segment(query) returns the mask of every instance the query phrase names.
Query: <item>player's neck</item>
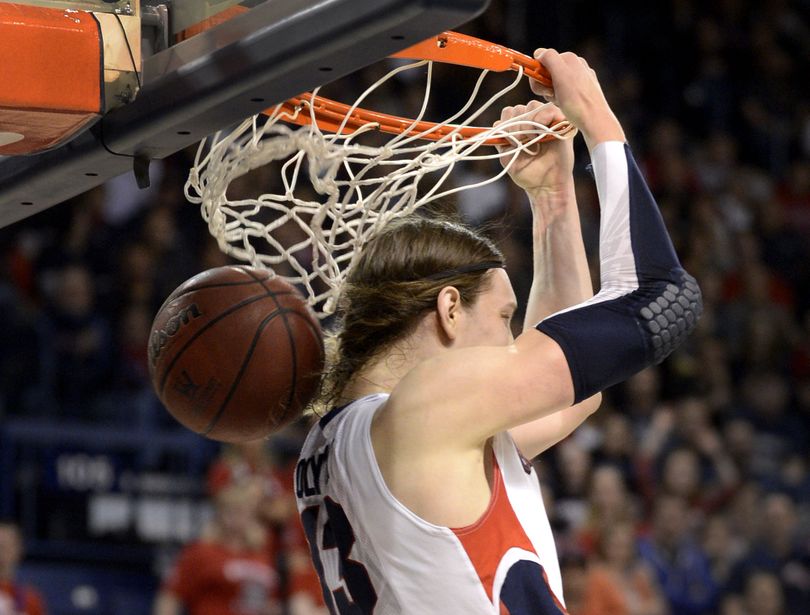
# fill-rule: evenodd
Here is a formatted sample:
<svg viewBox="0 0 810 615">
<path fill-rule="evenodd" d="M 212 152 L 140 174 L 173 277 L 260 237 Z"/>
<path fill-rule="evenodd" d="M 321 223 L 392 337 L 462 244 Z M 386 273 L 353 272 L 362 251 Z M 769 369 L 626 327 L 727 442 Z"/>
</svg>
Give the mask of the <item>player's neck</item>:
<svg viewBox="0 0 810 615">
<path fill-rule="evenodd" d="M 345 403 L 365 396 L 377 393 L 390 393 L 404 374 L 395 373 L 389 370 L 383 368 L 378 364 L 364 369 L 354 375 L 345 388 L 341 396 L 341 402 Z"/>
<path fill-rule="evenodd" d="M 402 378 L 418 364 L 442 352 L 445 348 L 435 336 L 428 334 L 420 327 L 410 337 L 394 345 L 379 357 L 372 360 L 352 376 L 341 396 L 341 401 L 346 402 L 376 393 L 391 393 Z"/>
<path fill-rule="evenodd" d="M 354 373 L 340 396 L 339 403 L 347 403 L 358 398 L 377 393 L 391 393 L 403 377 L 418 364 L 447 350 L 451 346 L 442 335 L 435 313 L 431 312 L 422 318 L 407 337 L 396 342 L 371 359 L 360 369 Z"/>
<path fill-rule="evenodd" d="M 406 353 L 389 353 L 373 361 L 354 374 L 345 388 L 341 396 L 343 403 L 376 393 L 390 393 L 402 378 L 414 366 Z"/>
</svg>

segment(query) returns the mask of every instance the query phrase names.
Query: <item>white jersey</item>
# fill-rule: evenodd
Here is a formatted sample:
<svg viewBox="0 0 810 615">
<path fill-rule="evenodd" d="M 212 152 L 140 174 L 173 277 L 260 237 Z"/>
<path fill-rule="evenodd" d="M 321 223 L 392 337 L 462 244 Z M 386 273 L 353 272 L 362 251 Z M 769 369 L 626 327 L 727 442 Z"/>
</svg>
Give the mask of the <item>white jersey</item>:
<svg viewBox="0 0 810 615">
<path fill-rule="evenodd" d="M 450 528 L 429 523 L 409 510 L 392 495 L 384 481 L 373 451 L 370 433 L 372 418 L 389 396 L 378 393 L 333 410 L 313 426 L 305 442 L 296 470 L 296 492 L 298 506 L 330 613 L 336 615 L 544 615 L 565 613 L 559 564 L 537 477 L 529 463 L 522 458 L 508 433 L 499 434 L 493 438 L 494 464 L 492 495 L 488 509 L 475 524 L 462 528 Z"/>
</svg>

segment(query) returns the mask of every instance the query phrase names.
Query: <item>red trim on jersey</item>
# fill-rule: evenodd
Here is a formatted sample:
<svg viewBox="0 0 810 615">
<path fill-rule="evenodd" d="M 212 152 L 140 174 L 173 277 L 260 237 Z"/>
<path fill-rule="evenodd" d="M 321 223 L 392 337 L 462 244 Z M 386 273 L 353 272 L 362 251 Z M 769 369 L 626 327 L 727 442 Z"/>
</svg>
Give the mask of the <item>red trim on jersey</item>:
<svg viewBox="0 0 810 615">
<path fill-rule="evenodd" d="M 490 600 L 492 600 L 495 574 L 502 558 L 510 548 L 518 548 L 537 553 L 511 506 L 497 459 L 493 456 L 493 477 L 492 494 L 487 509 L 475 523 L 461 528 L 450 528 L 462 544 Z M 543 580 L 562 614 L 567 612 L 550 587 L 544 570 Z M 510 615 L 502 602 L 500 606 L 500 615 Z"/>
</svg>

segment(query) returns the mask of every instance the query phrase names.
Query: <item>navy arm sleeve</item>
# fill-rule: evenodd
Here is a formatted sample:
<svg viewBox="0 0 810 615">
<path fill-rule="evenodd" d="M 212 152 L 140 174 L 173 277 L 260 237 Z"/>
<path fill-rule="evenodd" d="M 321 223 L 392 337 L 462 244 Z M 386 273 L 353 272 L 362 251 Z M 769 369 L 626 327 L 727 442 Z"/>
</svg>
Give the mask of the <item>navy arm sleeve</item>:
<svg viewBox="0 0 810 615">
<path fill-rule="evenodd" d="M 548 317 L 535 327 L 556 341 L 564 352 L 572 375 L 576 403 L 625 379 L 648 366 L 663 361 L 693 330 L 702 311 L 701 293 L 696 281 L 681 266 L 656 203 L 627 145 L 619 142 L 606 142 L 598 145 L 591 154 L 601 209 L 600 242 L 601 291 L 588 301 Z"/>
</svg>

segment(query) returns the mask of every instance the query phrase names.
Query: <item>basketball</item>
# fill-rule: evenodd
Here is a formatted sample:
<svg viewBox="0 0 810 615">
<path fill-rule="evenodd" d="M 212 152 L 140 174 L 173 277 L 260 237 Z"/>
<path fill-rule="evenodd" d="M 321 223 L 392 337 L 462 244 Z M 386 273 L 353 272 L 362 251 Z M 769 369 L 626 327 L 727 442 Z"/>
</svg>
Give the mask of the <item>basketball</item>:
<svg viewBox="0 0 810 615">
<path fill-rule="evenodd" d="M 184 282 L 165 301 L 153 321 L 148 350 L 150 376 L 158 396 L 173 417 L 187 428 L 211 439 L 228 442 L 248 441 L 266 437 L 298 417 L 316 392 L 323 366 L 323 340 L 318 322 L 297 290 L 287 282 L 265 270 L 246 266 L 226 266 L 205 271 Z"/>
</svg>

